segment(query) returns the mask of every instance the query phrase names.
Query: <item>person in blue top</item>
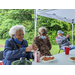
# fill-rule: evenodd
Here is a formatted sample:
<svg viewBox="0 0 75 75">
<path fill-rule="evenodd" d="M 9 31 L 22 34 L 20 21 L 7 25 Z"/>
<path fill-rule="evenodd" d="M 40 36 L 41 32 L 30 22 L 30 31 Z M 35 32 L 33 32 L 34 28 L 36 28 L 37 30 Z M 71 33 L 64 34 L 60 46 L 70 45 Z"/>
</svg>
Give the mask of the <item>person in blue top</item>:
<svg viewBox="0 0 75 75">
<path fill-rule="evenodd" d="M 10 34 L 11 38 L 6 40 L 5 44 L 5 48 L 3 52 L 3 60 L 2 60 L 4 65 L 11 65 L 12 62 L 16 60 L 18 60 L 22 57 L 26 57 L 29 61 L 29 59 L 33 59 L 34 57 L 34 55 L 33 50 L 34 52 L 37 48 L 38 47 L 34 44 L 33 44 L 29 46 L 28 45 L 27 41 L 24 39 L 23 40 L 25 32 L 25 27 L 22 25 L 16 25 L 12 27 L 11 27 L 9 31 L 9 36 Z"/>
</svg>

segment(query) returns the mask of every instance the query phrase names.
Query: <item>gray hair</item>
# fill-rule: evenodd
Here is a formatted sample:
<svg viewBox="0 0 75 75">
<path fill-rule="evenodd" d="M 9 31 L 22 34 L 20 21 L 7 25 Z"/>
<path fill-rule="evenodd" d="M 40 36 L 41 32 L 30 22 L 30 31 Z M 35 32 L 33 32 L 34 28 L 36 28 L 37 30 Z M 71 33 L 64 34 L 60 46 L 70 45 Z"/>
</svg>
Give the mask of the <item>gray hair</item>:
<svg viewBox="0 0 75 75">
<path fill-rule="evenodd" d="M 12 38 L 12 35 L 15 35 L 18 30 L 22 30 L 25 35 L 25 27 L 22 25 L 14 25 L 16 26 L 12 26 L 9 31 L 9 34 Z"/>
<path fill-rule="evenodd" d="M 38 31 L 40 34 L 44 28 L 45 31 L 46 30 L 47 33 L 47 29 L 43 26 L 39 28 Z"/>
</svg>

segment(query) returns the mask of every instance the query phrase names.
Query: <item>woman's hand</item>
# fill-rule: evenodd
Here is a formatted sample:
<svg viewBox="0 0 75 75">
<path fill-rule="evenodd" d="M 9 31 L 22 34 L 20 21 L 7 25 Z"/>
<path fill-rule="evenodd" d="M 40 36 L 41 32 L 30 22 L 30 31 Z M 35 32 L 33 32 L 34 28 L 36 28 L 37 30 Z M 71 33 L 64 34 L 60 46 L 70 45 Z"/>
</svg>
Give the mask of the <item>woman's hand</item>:
<svg viewBox="0 0 75 75">
<path fill-rule="evenodd" d="M 37 48 L 38 48 L 36 44 L 32 44 L 32 46 L 33 50 L 37 50 Z"/>
<path fill-rule="evenodd" d="M 33 44 L 31 45 L 26 48 L 26 52 L 30 51 L 34 51 L 37 50 L 37 45 L 35 44 Z"/>
</svg>

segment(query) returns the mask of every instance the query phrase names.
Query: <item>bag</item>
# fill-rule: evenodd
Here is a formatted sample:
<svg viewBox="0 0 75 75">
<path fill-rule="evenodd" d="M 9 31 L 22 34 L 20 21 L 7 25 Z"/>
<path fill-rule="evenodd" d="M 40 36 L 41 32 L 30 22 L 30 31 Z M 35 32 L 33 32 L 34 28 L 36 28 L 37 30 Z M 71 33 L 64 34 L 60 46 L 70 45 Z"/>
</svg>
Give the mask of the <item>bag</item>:
<svg viewBox="0 0 75 75">
<path fill-rule="evenodd" d="M 21 58 L 20 59 L 20 60 L 13 61 L 11 65 L 31 65 L 33 63 L 29 60 L 26 59 L 28 58 L 23 57 Z"/>
</svg>

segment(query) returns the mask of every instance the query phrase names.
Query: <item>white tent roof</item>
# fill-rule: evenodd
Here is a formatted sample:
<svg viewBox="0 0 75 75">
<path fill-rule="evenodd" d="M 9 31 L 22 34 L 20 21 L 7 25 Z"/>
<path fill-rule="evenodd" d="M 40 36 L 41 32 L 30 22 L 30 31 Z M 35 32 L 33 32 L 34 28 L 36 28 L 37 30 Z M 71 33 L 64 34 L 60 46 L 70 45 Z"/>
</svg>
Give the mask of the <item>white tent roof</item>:
<svg viewBox="0 0 75 75">
<path fill-rule="evenodd" d="M 70 23 L 73 23 L 71 22 L 75 23 L 75 9 L 37 9 L 36 12 L 37 15 L 44 16 L 50 18 L 56 19 Z"/>
</svg>

